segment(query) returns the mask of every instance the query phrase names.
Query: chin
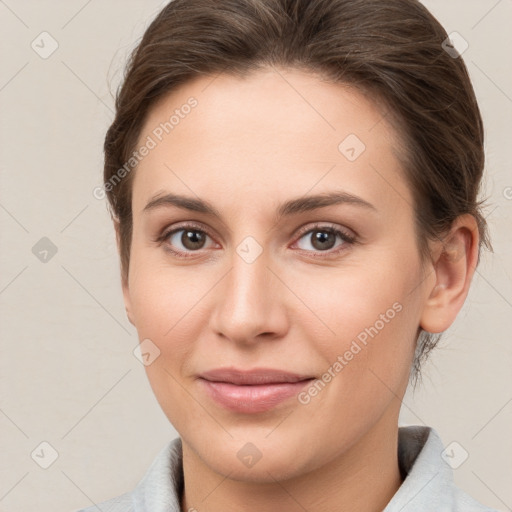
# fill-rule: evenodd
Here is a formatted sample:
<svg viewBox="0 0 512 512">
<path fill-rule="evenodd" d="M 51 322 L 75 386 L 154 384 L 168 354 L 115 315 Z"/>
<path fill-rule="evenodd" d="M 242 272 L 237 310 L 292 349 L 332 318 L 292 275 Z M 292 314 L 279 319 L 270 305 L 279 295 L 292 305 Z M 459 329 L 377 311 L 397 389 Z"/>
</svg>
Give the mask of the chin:
<svg viewBox="0 0 512 512">
<path fill-rule="evenodd" d="M 314 460 L 310 460 L 308 453 L 304 452 L 304 443 L 299 440 L 295 445 L 283 443 L 286 437 L 282 432 L 280 437 L 276 435 L 275 439 L 264 439 L 258 440 L 257 436 L 245 436 L 241 438 L 214 441 L 209 437 L 207 443 L 192 445 L 194 451 L 212 471 L 237 481 L 259 483 L 273 483 L 295 477 L 316 467 Z M 214 442 L 216 447 L 212 449 Z"/>
</svg>

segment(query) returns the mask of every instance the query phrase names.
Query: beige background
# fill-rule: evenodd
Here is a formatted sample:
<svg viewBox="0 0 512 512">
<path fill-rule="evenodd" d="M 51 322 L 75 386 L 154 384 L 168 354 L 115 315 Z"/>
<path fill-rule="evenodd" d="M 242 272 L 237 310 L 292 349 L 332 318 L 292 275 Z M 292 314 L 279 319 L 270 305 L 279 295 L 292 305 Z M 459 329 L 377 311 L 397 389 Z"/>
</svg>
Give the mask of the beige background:
<svg viewBox="0 0 512 512">
<path fill-rule="evenodd" d="M 0 100 L 1 104 L 0 291 L 1 320 L 0 397 L 0 511 L 73 511 L 133 489 L 163 445 L 177 435 L 160 409 L 146 379 L 144 368 L 131 352 L 137 344 L 136 332 L 126 318 L 120 290 L 118 262 L 112 229 L 104 201 L 93 198 L 92 190 L 101 183 L 103 136 L 113 116 L 113 97 L 127 54 L 164 3 L 156 1 L 96 0 L 50 1 L 0 0 L 1 38 Z M 488 214 L 496 254 L 485 255 L 464 309 L 425 370 L 424 386 L 405 397 L 401 423 L 434 425 L 446 445 L 455 440 L 470 456 L 455 472 L 456 483 L 479 500 L 502 511 L 512 510 L 512 401 L 511 350 L 512 308 L 510 219 L 512 211 L 512 176 L 510 170 L 512 131 L 512 69 L 510 62 L 512 7 L 511 0 L 427 0 L 426 4 L 449 32 L 458 31 L 470 44 L 464 56 L 476 89 L 487 130 L 487 174 L 484 194 L 491 196 Z M 45 30 L 59 43 L 56 51 L 44 60 L 30 45 Z M 58 250 L 42 263 L 31 250 L 42 237 L 48 237 Z M 50 462 L 51 448 L 41 443 L 48 442 L 59 456 L 47 470 L 37 464 Z M 45 36 L 45 50 L 51 49 L 50 36 Z"/>
</svg>

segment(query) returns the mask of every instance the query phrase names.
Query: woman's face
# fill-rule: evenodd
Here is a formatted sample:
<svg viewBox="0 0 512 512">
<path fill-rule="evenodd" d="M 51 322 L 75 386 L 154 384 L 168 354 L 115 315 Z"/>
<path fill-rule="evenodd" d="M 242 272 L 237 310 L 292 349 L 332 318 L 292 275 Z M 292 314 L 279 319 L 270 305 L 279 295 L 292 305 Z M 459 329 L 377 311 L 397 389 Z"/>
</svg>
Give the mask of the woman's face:
<svg viewBox="0 0 512 512">
<path fill-rule="evenodd" d="M 133 234 L 128 282 L 124 289 L 126 306 L 147 355 L 146 373 L 159 404 L 182 438 L 186 448 L 213 471 L 241 480 L 266 481 L 304 474 L 350 452 L 359 441 L 393 433 L 412 361 L 414 343 L 426 300 L 434 282 L 422 272 L 414 228 L 413 200 L 394 152 L 396 137 L 380 110 L 355 89 L 325 83 L 304 72 L 280 69 L 260 71 L 243 80 L 225 75 L 202 77 L 177 88 L 149 112 L 137 148 L 147 145 L 133 179 Z M 182 196 L 181 207 L 167 195 Z"/>
</svg>

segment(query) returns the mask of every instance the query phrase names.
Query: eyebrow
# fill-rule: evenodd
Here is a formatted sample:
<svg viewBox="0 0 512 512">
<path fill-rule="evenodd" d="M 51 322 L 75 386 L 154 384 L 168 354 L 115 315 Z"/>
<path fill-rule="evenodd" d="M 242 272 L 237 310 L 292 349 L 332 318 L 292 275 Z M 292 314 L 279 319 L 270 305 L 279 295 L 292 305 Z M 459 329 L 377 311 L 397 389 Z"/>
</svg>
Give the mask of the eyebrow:
<svg viewBox="0 0 512 512">
<path fill-rule="evenodd" d="M 376 212 L 377 210 L 372 204 L 361 198 L 352 194 L 340 191 L 342 192 L 332 192 L 299 197 L 288 200 L 280 205 L 276 213 L 276 219 L 277 221 L 284 217 L 290 216 L 334 205 L 343 204 L 347 204 L 362 207 Z M 166 206 L 172 206 L 221 218 L 223 217 L 218 210 L 209 202 L 201 199 L 169 193 L 165 193 L 167 194 L 154 196 L 146 205 L 143 210 L 144 213 Z"/>
</svg>

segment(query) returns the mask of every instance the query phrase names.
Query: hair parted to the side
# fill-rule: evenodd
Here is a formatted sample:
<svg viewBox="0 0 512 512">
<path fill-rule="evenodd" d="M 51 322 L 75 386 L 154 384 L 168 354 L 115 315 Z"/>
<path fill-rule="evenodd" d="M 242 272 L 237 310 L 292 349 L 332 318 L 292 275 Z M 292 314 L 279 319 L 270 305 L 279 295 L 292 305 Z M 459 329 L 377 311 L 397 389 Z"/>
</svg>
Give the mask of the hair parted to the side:
<svg viewBox="0 0 512 512">
<path fill-rule="evenodd" d="M 115 101 L 116 115 L 105 137 L 104 182 L 108 182 L 129 159 L 136 145 L 146 116 L 155 103 L 178 86 L 198 76 L 224 73 L 244 77 L 257 69 L 275 66 L 305 70 L 331 82 L 354 86 L 382 105 L 400 136 L 401 146 L 399 156 L 415 202 L 417 241 L 422 258 L 428 258 L 428 240 L 443 237 L 458 216 L 469 212 L 476 218 L 480 237 L 479 256 L 482 245 L 492 250 L 478 196 L 484 166 L 483 125 L 472 85 L 462 57 L 454 58 L 443 50 L 442 43 L 448 36 L 440 24 L 418 0 L 217 0 L 172 0 L 154 19 L 131 55 Z M 132 214 L 131 201 L 134 170 L 106 192 L 111 214 L 119 229 L 121 276 L 127 283 L 132 233 Z M 421 365 L 440 337 L 420 330 L 411 376 L 417 381 Z"/>
</svg>

